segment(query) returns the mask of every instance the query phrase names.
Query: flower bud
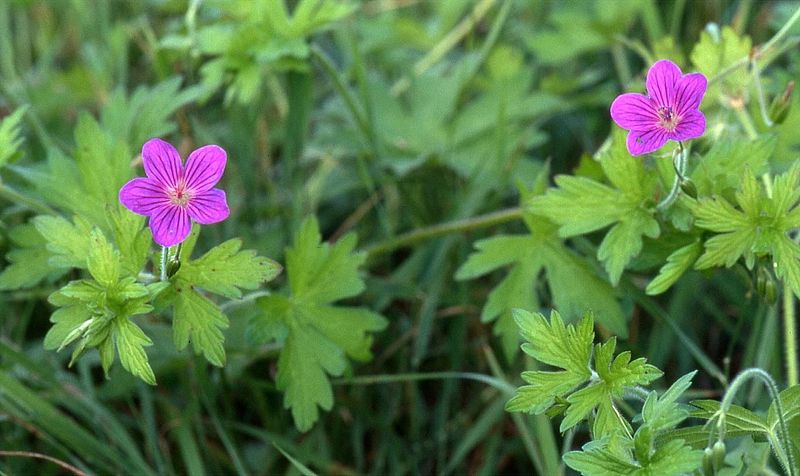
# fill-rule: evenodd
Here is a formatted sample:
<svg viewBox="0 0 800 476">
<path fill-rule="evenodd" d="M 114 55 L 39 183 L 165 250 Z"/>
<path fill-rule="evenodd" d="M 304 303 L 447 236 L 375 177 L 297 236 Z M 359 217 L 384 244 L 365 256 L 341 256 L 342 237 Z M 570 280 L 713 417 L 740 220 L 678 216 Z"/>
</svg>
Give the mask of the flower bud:
<svg viewBox="0 0 800 476">
<path fill-rule="evenodd" d="M 167 265 L 166 271 L 167 273 L 167 277 L 169 278 L 173 276 L 177 273 L 181 266 L 181 262 L 178 260 L 171 260 Z"/>
<path fill-rule="evenodd" d="M 688 178 L 684 178 L 680 184 L 681 190 L 687 195 L 692 198 L 697 199 L 697 190 L 692 180 Z"/>
<path fill-rule="evenodd" d="M 703 463 L 703 476 L 712 476 L 715 474 L 713 452 L 711 448 L 706 447 L 704 450 Z"/>
<path fill-rule="evenodd" d="M 724 460 L 726 453 L 726 447 L 723 441 L 718 440 L 712 447 L 712 457 L 714 469 L 718 471 L 724 467 Z"/>
<path fill-rule="evenodd" d="M 784 122 L 790 111 L 792 102 L 791 100 L 794 87 L 794 81 L 789 81 L 784 92 L 774 98 L 770 106 L 768 113 L 769 118 L 776 124 L 780 124 Z"/>
<path fill-rule="evenodd" d="M 758 293 L 767 304 L 775 304 L 777 297 L 777 286 L 775 280 L 775 278 L 770 271 L 763 266 L 758 266 L 756 274 L 756 289 Z"/>
</svg>

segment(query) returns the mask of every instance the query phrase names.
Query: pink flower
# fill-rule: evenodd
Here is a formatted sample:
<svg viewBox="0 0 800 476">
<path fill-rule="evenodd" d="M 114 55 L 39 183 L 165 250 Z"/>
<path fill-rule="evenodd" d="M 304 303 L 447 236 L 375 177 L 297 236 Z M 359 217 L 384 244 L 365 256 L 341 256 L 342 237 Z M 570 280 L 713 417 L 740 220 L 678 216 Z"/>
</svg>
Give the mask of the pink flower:
<svg viewBox="0 0 800 476">
<path fill-rule="evenodd" d="M 627 149 L 634 157 L 657 150 L 669 140 L 682 141 L 698 137 L 704 133 L 706 124 L 704 115 L 698 109 L 707 88 L 707 79 L 702 73 L 694 73 L 683 75 L 678 66 L 668 60 L 660 60 L 653 65 L 648 72 L 646 80 L 647 95 L 635 93 L 626 93 L 617 97 L 611 105 L 610 112 L 612 119 L 622 128 L 630 131 L 627 138 Z"/>
<path fill-rule="evenodd" d="M 221 179 L 227 162 L 226 152 L 218 145 L 206 145 L 192 152 L 189 156 L 184 167 L 177 151 L 172 145 L 156 137 L 143 144 L 142 153 L 143 164 L 147 178 L 134 178 L 123 186 L 119 193 L 119 200 L 125 207 L 138 214 L 150 217 L 149 223 L 155 242 L 166 247 L 173 246 L 185 240 L 191 231 L 191 220 L 201 224 L 211 224 L 225 220 L 229 215 L 225 191 L 212 187 Z"/>
</svg>

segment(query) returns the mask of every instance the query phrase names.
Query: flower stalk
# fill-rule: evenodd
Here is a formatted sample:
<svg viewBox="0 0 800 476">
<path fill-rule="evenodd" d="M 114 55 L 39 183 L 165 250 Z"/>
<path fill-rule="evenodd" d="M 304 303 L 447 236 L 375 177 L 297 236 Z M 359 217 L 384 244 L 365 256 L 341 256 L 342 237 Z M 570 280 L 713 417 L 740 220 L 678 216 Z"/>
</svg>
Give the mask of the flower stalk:
<svg viewBox="0 0 800 476">
<path fill-rule="evenodd" d="M 791 476 L 797 476 L 797 471 L 793 453 L 790 446 L 791 442 L 777 385 L 768 372 L 759 368 L 750 368 L 743 371 L 732 381 L 723 398 L 718 412 L 717 427 L 717 440 L 722 443 L 725 438 L 726 426 L 725 421 L 735 396 L 747 380 L 757 379 L 762 381 L 766 387 L 775 407 L 778 421 L 779 438 L 775 439 L 771 432 L 768 436 L 770 443 L 777 458 L 786 471 Z"/>
<path fill-rule="evenodd" d="M 669 193 L 656 207 L 658 211 L 665 211 L 676 201 L 680 194 L 681 187 L 686 181 L 685 176 L 688 159 L 688 149 L 684 148 L 683 143 L 679 141 L 679 148 L 673 158 L 673 165 L 675 172 L 675 178 L 671 189 Z"/>
<path fill-rule="evenodd" d="M 167 281 L 167 266 L 169 251 L 169 247 L 163 246 L 161 248 L 160 271 L 160 281 Z"/>
<path fill-rule="evenodd" d="M 798 358 L 796 334 L 797 322 L 796 323 L 795 302 L 794 295 L 792 291 L 788 286 L 784 286 L 783 301 L 783 315 L 784 333 L 785 355 L 785 362 L 787 374 L 787 385 L 790 387 L 797 385 L 800 381 L 798 374 Z"/>
</svg>

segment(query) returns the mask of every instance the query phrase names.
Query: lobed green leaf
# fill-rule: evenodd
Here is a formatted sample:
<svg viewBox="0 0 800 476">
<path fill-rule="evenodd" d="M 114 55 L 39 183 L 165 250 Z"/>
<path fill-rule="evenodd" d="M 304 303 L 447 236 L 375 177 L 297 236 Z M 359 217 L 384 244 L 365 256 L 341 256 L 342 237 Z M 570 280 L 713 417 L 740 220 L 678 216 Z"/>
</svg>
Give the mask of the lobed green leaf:
<svg viewBox="0 0 800 476">
<path fill-rule="evenodd" d="M 175 299 L 173 321 L 173 339 L 176 347 L 179 351 L 185 349 L 191 340 L 193 350 L 197 354 L 202 354 L 213 365 L 221 367 L 225 364 L 224 336 L 221 330 L 227 328 L 229 324 L 228 318 L 221 311 L 218 306 L 197 292 L 191 284 L 180 281 L 175 285 Z"/>
<path fill-rule="evenodd" d="M 238 239 L 231 239 L 211 249 L 200 258 L 184 263 L 178 273 L 180 278 L 197 286 L 207 291 L 231 298 L 238 298 L 242 296 L 241 289 L 256 289 L 260 284 L 275 278 L 283 270 L 279 264 L 267 258 L 257 255 L 255 251 L 249 250 L 239 251 L 243 243 Z"/>
</svg>

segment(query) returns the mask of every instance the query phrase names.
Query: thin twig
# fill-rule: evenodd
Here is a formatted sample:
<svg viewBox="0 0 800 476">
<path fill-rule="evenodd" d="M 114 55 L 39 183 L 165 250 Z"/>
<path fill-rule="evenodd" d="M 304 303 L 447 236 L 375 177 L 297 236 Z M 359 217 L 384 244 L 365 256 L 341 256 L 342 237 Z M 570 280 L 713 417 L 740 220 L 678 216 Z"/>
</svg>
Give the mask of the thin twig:
<svg viewBox="0 0 800 476">
<path fill-rule="evenodd" d="M 88 476 L 87 474 L 76 467 L 54 457 L 40 453 L 25 451 L 8 451 L 0 450 L 0 456 L 13 457 L 23 457 L 41 459 L 48 461 L 78 476 Z"/>
</svg>

